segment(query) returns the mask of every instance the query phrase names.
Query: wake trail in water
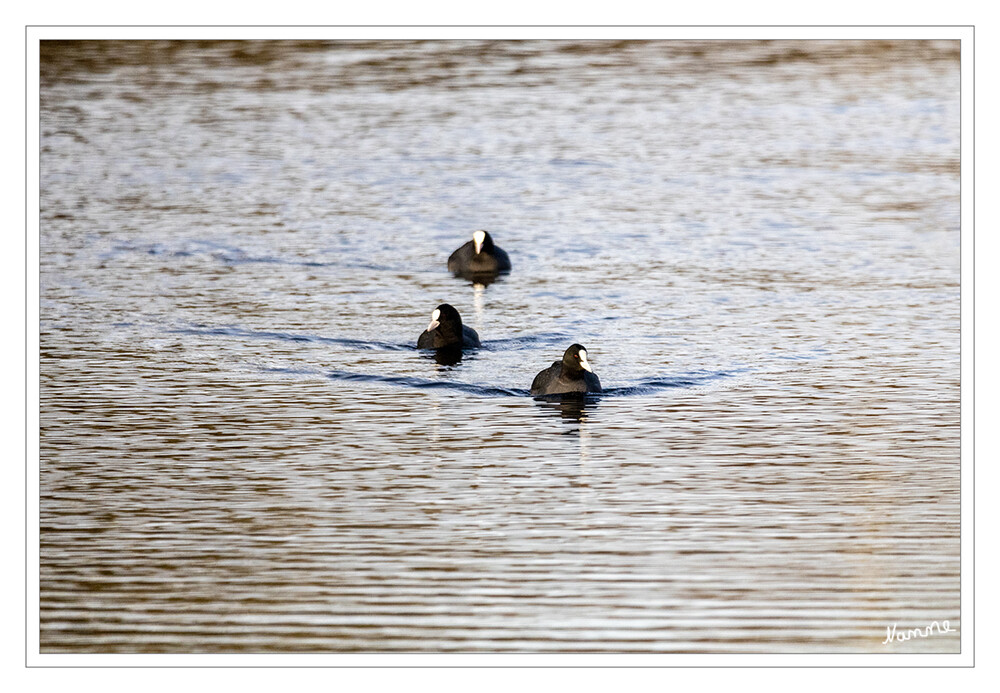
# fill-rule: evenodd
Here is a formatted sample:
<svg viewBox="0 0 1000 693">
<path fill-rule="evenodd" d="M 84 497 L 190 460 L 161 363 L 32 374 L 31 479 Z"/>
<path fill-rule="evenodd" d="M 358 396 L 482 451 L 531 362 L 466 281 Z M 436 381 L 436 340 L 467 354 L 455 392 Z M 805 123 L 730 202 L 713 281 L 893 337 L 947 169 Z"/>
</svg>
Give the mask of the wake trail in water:
<svg viewBox="0 0 1000 693">
<path fill-rule="evenodd" d="M 473 384 L 456 381 L 436 380 L 406 376 L 363 374 L 341 371 L 328 371 L 324 374 L 330 379 L 343 381 L 384 383 L 419 389 L 448 389 L 486 396 L 527 396 L 530 392 L 525 389 Z"/>
<path fill-rule="evenodd" d="M 404 266 L 379 265 L 368 262 L 345 260 L 341 258 L 326 260 L 313 260 L 269 254 L 255 254 L 235 245 L 208 239 L 188 240 L 176 243 L 157 242 L 143 243 L 130 240 L 124 240 L 114 243 L 110 250 L 98 256 L 103 260 L 108 260 L 124 254 L 137 253 L 170 258 L 208 257 L 225 265 L 232 266 L 255 264 L 272 264 L 294 267 L 351 269 L 364 269 L 384 272 L 403 273 L 408 271 Z"/>
<path fill-rule="evenodd" d="M 416 350 L 416 346 L 412 345 L 377 341 L 299 334 L 277 331 L 253 330 L 245 328 L 229 326 L 220 327 L 196 326 L 190 327 L 183 327 L 166 330 L 169 334 L 192 334 L 212 336 L 228 336 L 255 339 L 264 339 L 325 344 L 333 344 L 367 350 L 412 351 Z"/>
<path fill-rule="evenodd" d="M 237 337 L 251 339 L 263 339 L 307 343 L 330 344 L 355 348 L 361 350 L 411 351 L 417 350 L 415 343 L 411 344 L 291 333 L 280 331 L 256 330 L 235 326 L 211 326 L 198 324 L 165 330 L 171 334 L 182 334 Z M 538 345 L 556 344 L 565 339 L 566 334 L 553 332 L 519 336 L 511 338 L 483 340 L 480 350 L 487 351 L 497 351 L 529 349 Z"/>
<path fill-rule="evenodd" d="M 523 388 L 502 387 L 497 385 L 469 383 L 451 380 L 432 379 L 409 376 L 362 373 L 341 370 L 321 371 L 306 369 L 267 367 L 261 369 L 265 372 L 292 375 L 319 375 L 335 381 L 373 383 L 405 388 L 427 390 L 452 390 L 480 396 L 495 397 L 513 396 L 518 397 L 530 397 L 530 390 Z M 706 372 L 700 374 L 654 378 L 631 385 L 607 388 L 600 393 L 589 393 L 585 396 L 588 401 L 597 401 L 604 398 L 650 395 L 661 390 L 674 388 L 685 389 L 703 386 L 708 382 L 732 376 L 749 369 L 728 371 Z M 560 394 L 543 399 L 563 399 Z M 580 398 L 580 395 L 569 395 L 568 398 Z"/>
<path fill-rule="evenodd" d="M 363 373 L 338 370 L 329 371 L 268 367 L 261 369 L 267 372 L 303 375 L 319 375 L 336 381 L 375 383 L 402 388 L 452 390 L 487 397 L 515 396 L 520 397 L 531 396 L 528 389 L 409 376 Z M 192 324 L 167 330 L 171 333 L 234 337 L 248 339 L 265 339 L 344 346 L 361 350 L 406 351 L 431 352 L 419 349 L 413 344 L 353 339 L 263 330 L 255 330 L 234 326 L 213 326 Z M 706 369 L 686 372 L 674 375 L 661 375 L 639 380 L 633 383 L 607 388 L 595 397 L 624 397 L 650 395 L 667 390 L 678 389 L 682 390 L 704 387 L 716 381 L 732 378 L 758 370 L 750 367 L 738 367 L 727 369 Z M 550 332 L 486 341 L 479 351 L 501 351 L 529 349 L 565 340 L 565 333 Z M 800 359 L 815 358 L 809 355 L 799 355 Z"/>
<path fill-rule="evenodd" d="M 273 367 L 261 368 L 262 372 L 292 375 L 320 375 L 334 381 L 373 383 L 391 385 L 406 388 L 429 390 L 453 390 L 481 396 L 494 397 L 514 396 L 521 397 L 529 395 L 529 390 L 518 388 L 509 388 L 491 385 L 484 385 L 447 380 L 431 379 L 409 376 L 387 375 L 360 373 L 339 370 L 321 371 L 309 369 Z"/>
<path fill-rule="evenodd" d="M 611 396 L 630 396 L 651 394 L 666 389 L 686 389 L 702 387 L 714 381 L 733 377 L 753 370 L 747 367 L 727 370 L 704 370 L 689 372 L 674 376 L 660 376 L 642 380 L 633 385 L 608 388 L 604 390 L 604 394 Z"/>
</svg>

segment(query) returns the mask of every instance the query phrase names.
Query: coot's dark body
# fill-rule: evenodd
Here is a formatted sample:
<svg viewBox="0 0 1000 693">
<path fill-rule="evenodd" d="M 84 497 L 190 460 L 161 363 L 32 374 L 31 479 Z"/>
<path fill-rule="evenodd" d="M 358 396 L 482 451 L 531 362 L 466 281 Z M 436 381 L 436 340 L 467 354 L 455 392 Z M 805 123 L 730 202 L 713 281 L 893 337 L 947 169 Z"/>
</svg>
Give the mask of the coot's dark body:
<svg viewBox="0 0 1000 693">
<path fill-rule="evenodd" d="M 480 230 L 474 233 L 473 240 L 466 243 L 452 253 L 448 260 L 448 269 L 454 274 L 465 277 L 494 276 L 500 273 L 510 271 L 511 265 L 508 254 L 496 245 L 488 232 Z"/>
<path fill-rule="evenodd" d="M 449 304 L 442 304 L 433 312 L 431 321 L 427 329 L 418 337 L 417 347 L 421 349 L 446 349 L 477 348 L 481 346 L 478 334 L 474 329 L 464 325 L 457 310 Z"/>
<path fill-rule="evenodd" d="M 556 361 L 550 367 L 543 370 L 536 375 L 531 386 L 530 395 L 537 396 L 571 394 L 600 393 L 602 389 L 598 376 L 593 372 L 587 359 L 587 353 L 584 347 L 578 344 L 574 344 L 567 349 L 561 361 Z"/>
</svg>

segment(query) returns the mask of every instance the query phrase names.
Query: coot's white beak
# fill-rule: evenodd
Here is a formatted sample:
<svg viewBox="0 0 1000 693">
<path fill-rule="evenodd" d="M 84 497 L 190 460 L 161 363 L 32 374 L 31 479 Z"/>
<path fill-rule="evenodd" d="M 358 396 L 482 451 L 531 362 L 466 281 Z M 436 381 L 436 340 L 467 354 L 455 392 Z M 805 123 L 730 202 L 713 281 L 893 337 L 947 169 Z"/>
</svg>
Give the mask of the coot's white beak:
<svg viewBox="0 0 1000 693">
<path fill-rule="evenodd" d="M 428 332 L 433 330 L 439 326 L 440 310 L 435 309 L 432 314 L 431 320 L 426 330 Z"/>
<path fill-rule="evenodd" d="M 587 353 L 584 349 L 579 352 L 579 358 L 581 367 L 585 370 L 589 372 L 594 373 L 588 361 L 587 357 Z"/>
<path fill-rule="evenodd" d="M 476 255 L 480 254 L 483 244 L 485 240 L 485 232 L 481 230 L 476 230 L 473 235 L 474 248 Z"/>
</svg>

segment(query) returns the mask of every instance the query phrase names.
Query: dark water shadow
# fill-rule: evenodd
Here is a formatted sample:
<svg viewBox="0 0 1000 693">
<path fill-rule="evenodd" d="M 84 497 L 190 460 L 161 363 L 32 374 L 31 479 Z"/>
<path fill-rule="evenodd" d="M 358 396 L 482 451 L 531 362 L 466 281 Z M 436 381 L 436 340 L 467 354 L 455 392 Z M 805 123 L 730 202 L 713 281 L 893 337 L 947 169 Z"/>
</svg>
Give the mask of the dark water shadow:
<svg viewBox="0 0 1000 693">
<path fill-rule="evenodd" d="M 434 360 L 438 365 L 446 367 L 454 367 L 461 363 L 466 354 L 462 347 L 446 347 L 437 349 L 420 349 L 421 357 Z M 469 357 L 474 355 L 475 350 L 473 350 Z"/>
<path fill-rule="evenodd" d="M 587 412 L 595 410 L 601 398 L 601 394 L 571 394 L 569 395 L 559 395 L 537 396 L 533 399 L 540 409 L 556 415 L 567 423 L 581 425 L 587 418 Z"/>
<path fill-rule="evenodd" d="M 503 280 L 509 274 L 509 270 L 501 272 L 453 272 L 452 274 L 455 278 L 463 280 L 473 286 L 480 285 L 484 288 Z"/>
</svg>

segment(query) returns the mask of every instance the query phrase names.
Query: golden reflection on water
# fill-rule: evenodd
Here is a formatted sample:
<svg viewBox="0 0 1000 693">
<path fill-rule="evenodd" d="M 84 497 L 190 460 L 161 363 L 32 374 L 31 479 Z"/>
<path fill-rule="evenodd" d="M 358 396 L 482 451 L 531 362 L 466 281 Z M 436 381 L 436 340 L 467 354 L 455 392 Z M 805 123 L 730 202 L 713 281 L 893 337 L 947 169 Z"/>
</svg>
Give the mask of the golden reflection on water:
<svg viewBox="0 0 1000 693">
<path fill-rule="evenodd" d="M 134 42 L 42 44 L 40 412 L 41 646 L 47 652 L 959 652 L 959 392 L 958 59 L 956 42 L 504 42 L 204 43 Z M 532 377 L 576 340 L 587 345 L 607 393 L 595 402 L 540 402 L 526 396 Z M 412 348 L 429 306 L 448 300 L 482 336 L 484 348 L 444 365 Z M 489 286 L 455 279 L 445 269 L 447 254 L 479 227 L 490 229 L 512 255 L 515 271 Z M 886 627 L 914 628 L 945 620 L 957 631 L 884 646 Z"/>
</svg>

